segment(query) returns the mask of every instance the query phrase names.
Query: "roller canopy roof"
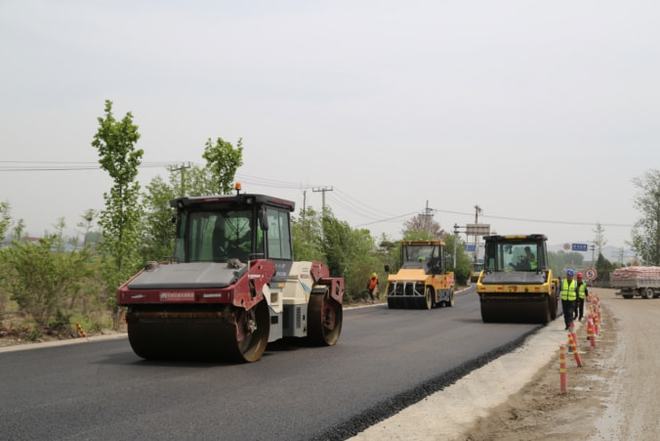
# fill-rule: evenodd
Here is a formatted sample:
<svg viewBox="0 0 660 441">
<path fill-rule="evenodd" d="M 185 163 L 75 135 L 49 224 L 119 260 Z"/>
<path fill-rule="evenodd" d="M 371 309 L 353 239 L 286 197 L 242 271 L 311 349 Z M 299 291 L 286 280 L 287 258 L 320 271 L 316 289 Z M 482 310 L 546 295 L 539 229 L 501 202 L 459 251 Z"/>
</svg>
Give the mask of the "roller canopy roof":
<svg viewBox="0 0 660 441">
<path fill-rule="evenodd" d="M 496 235 L 484 236 L 484 241 L 497 241 L 520 240 L 530 240 L 534 241 L 541 240 L 545 241 L 548 238 L 542 234 L 529 234 L 527 235 Z"/>
<path fill-rule="evenodd" d="M 287 209 L 294 212 L 295 206 L 295 202 L 261 194 L 239 194 L 237 195 L 216 195 L 193 197 L 184 197 L 175 199 L 169 202 L 171 206 L 177 208 L 192 207 L 198 205 L 212 204 L 216 203 L 221 204 L 236 204 L 240 205 L 263 204 L 275 206 Z"/>
</svg>

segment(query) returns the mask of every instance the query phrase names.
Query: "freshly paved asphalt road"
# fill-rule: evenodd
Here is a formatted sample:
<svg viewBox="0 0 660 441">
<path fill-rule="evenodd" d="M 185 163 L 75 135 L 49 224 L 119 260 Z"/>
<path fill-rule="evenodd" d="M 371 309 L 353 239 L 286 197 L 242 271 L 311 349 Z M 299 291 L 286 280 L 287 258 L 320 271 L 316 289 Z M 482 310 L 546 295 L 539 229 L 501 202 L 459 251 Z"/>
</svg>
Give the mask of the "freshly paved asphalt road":
<svg viewBox="0 0 660 441">
<path fill-rule="evenodd" d="M 500 350 L 535 329 L 534 325 L 508 324 L 485 324 L 481 322 L 477 295 L 472 292 L 457 297 L 456 307 L 431 310 L 389 310 L 384 306 L 345 311 L 343 336 L 338 345 L 330 348 L 282 347 L 269 350 L 261 361 L 247 365 L 147 362 L 134 355 L 126 339 L 0 354 L 0 440 L 247 440 L 300 440 L 316 438 L 333 439 L 341 438 L 379 419 L 441 386 L 443 375 L 450 381 L 465 373 L 487 353 Z"/>
</svg>

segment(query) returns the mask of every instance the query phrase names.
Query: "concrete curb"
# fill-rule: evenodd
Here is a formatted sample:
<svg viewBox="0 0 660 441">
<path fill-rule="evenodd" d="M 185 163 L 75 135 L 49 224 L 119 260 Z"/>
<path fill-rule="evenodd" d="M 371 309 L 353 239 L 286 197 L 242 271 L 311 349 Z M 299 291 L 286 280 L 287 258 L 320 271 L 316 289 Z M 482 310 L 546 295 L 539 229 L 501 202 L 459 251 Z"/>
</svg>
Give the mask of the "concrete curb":
<svg viewBox="0 0 660 441">
<path fill-rule="evenodd" d="M 122 339 L 127 337 L 127 333 L 116 333 L 118 334 L 103 335 L 65 340 L 61 340 L 37 343 L 31 343 L 9 346 L 0 348 L 0 354 L 5 353 L 47 348 L 73 345 L 91 342 L 98 342 Z"/>
</svg>

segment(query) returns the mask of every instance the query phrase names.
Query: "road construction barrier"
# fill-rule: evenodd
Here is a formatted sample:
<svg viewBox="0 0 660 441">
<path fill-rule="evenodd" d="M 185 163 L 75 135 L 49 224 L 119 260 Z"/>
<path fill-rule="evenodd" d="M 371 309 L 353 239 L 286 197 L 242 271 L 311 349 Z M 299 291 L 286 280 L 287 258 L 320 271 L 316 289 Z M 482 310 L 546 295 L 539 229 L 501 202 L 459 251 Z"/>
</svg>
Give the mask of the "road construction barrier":
<svg viewBox="0 0 660 441">
<path fill-rule="evenodd" d="M 560 394 L 567 394 L 567 375 L 566 352 L 566 345 L 560 345 L 559 361 L 560 383 Z"/>
<path fill-rule="evenodd" d="M 581 367 L 583 366 L 579 351 L 578 350 L 577 341 L 574 333 L 569 332 L 568 335 L 568 343 L 575 360 L 577 367 Z"/>
<path fill-rule="evenodd" d="M 587 339 L 589 340 L 591 349 L 595 349 L 596 347 L 596 341 L 595 337 L 594 322 L 591 313 L 588 317 L 587 324 Z"/>
<path fill-rule="evenodd" d="M 569 325 L 568 328 L 569 337 L 568 346 L 568 353 L 572 353 L 573 351 L 573 347 L 570 343 L 570 336 L 575 334 L 575 325 L 573 320 Z"/>
</svg>

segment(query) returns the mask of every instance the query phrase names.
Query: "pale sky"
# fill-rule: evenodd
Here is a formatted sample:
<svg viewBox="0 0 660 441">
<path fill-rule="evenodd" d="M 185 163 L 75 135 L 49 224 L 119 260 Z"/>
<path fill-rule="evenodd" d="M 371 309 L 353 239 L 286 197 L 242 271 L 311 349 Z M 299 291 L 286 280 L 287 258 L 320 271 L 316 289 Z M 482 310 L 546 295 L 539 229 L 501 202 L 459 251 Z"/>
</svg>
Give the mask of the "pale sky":
<svg viewBox="0 0 660 441">
<path fill-rule="evenodd" d="M 340 190 L 328 194 L 328 202 L 338 216 L 358 225 L 423 209 L 426 199 L 432 208 L 469 213 L 478 203 L 485 215 L 626 225 L 635 223 L 632 178 L 660 165 L 660 4 L 656 1 L 505 0 L 387 1 L 207 1 L 0 1 L 0 161 L 97 161 L 90 143 L 106 97 L 114 101 L 117 116 L 131 110 L 140 129 L 145 162 L 200 161 L 206 137 L 244 138 L 244 189 L 302 201 L 302 190 L 255 185 L 257 177 L 299 185 L 331 185 Z M 11 203 L 14 216 L 24 218 L 30 234 L 39 235 L 63 215 L 72 227 L 86 208 L 102 209 L 102 194 L 111 184 L 102 171 L 0 172 L 0 199 Z M 592 225 L 545 224 L 485 218 L 498 233 L 546 233 L 552 244 L 592 240 Z M 630 238 L 630 228 L 605 226 L 609 244 L 620 246 Z M 437 212 L 435 219 L 445 228 L 471 221 L 471 216 Z M 399 235 L 402 219 L 368 225 L 372 232 Z M 143 169 L 139 178 L 145 183 L 163 169 Z M 318 208 L 321 194 L 309 192 L 307 200 Z"/>
</svg>

